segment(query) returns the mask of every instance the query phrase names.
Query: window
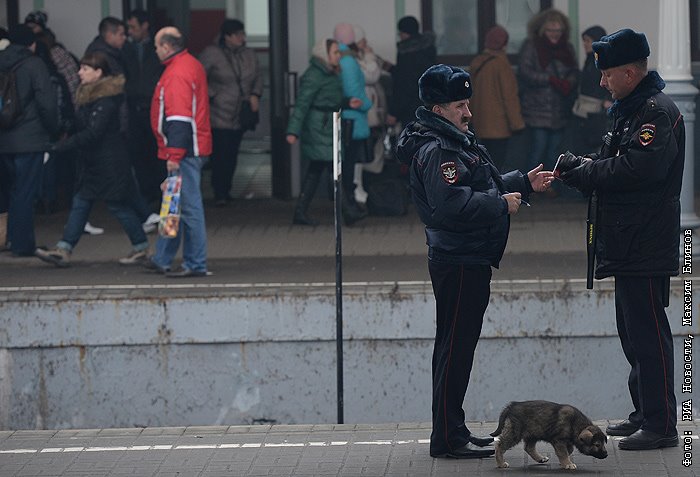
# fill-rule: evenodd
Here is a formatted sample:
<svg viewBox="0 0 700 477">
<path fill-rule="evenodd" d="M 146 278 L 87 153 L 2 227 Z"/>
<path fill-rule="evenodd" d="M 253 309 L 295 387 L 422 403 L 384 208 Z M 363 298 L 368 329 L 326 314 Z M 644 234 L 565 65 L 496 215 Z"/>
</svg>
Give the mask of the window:
<svg viewBox="0 0 700 477">
<path fill-rule="evenodd" d="M 510 38 L 507 50 L 512 62 L 527 34 L 527 23 L 532 16 L 544 9 L 551 7 L 552 0 L 422 0 L 423 29 L 436 33 L 436 42 L 438 61 L 458 65 L 467 65 L 483 49 L 485 33 L 496 24 L 503 26 L 509 33 Z"/>
</svg>

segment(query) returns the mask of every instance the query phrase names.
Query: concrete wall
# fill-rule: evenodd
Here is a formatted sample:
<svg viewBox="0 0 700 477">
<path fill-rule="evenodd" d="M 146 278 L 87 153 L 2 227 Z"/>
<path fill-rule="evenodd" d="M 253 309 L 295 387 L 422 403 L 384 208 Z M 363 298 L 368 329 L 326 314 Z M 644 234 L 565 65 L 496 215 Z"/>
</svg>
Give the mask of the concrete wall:
<svg viewBox="0 0 700 477">
<path fill-rule="evenodd" d="M 332 287 L 266 288 L 167 298 L 157 290 L 115 294 L 106 291 L 97 295 L 15 295 L 0 303 L 0 429 L 28 428 L 111 427 L 234 424 L 261 422 L 292 423 L 332 423 L 336 419 L 335 302 Z M 626 383 L 628 369 L 615 334 L 612 283 L 597 284 L 596 292 L 586 292 L 581 282 L 495 282 L 466 401 L 467 420 L 495 420 L 502 407 L 510 400 L 541 399 L 573 403 L 595 419 L 625 417 L 630 407 Z M 393 285 L 349 286 L 345 288 L 345 422 L 430 421 L 430 363 L 434 331 L 434 303 L 429 283 Z M 676 281 L 668 314 L 675 334 L 676 363 L 681 363 L 682 335 L 698 329 L 681 329 L 681 285 Z M 681 373 L 677 364 L 675 376 L 679 402 Z"/>
</svg>

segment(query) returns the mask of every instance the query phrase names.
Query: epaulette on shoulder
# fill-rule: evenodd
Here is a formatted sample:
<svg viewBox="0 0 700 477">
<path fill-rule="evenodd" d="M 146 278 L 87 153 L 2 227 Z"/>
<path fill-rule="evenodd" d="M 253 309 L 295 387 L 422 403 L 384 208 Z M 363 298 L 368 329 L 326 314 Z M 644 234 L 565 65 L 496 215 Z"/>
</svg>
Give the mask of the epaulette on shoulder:
<svg viewBox="0 0 700 477">
<path fill-rule="evenodd" d="M 654 108 L 658 105 L 657 100 L 655 96 L 652 96 L 647 99 L 646 103 L 649 108 Z"/>
</svg>

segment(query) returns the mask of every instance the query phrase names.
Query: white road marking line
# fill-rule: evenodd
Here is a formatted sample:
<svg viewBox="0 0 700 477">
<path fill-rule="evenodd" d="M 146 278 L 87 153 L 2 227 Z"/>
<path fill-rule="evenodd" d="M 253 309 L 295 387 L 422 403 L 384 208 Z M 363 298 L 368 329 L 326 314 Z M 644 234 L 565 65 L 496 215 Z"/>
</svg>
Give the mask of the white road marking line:
<svg viewBox="0 0 700 477">
<path fill-rule="evenodd" d="M 236 443 L 189 445 L 185 444 L 179 445 L 154 445 L 120 446 L 68 447 L 64 448 L 50 447 L 39 449 L 18 449 L 0 450 L 0 454 L 21 454 L 44 453 L 89 452 L 120 452 L 137 451 L 142 452 L 152 450 L 192 450 L 215 449 L 264 448 L 287 448 L 345 446 L 351 445 L 374 446 L 418 444 L 422 445 L 429 444 L 429 439 L 410 439 L 406 440 L 381 440 L 352 442 L 348 441 L 320 441 L 298 442 L 264 443 Z"/>
</svg>

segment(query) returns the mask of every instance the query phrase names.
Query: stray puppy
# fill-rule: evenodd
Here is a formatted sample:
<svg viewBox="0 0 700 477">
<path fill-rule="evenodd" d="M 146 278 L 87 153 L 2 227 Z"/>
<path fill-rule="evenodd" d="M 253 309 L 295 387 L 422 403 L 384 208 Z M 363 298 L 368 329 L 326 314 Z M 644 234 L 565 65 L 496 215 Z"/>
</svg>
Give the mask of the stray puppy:
<svg viewBox="0 0 700 477">
<path fill-rule="evenodd" d="M 570 470 L 576 469 L 576 465 L 570 460 L 570 455 L 575 447 L 583 454 L 602 459 L 608 457 L 605 445 L 608 437 L 580 411 L 573 406 L 544 401 L 526 401 L 524 402 L 511 402 L 505 407 L 500 416 L 498 426 L 491 436 L 500 436 L 495 445 L 495 456 L 498 468 L 506 468 L 510 465 L 504 461 L 504 452 L 523 440 L 525 444 L 525 450 L 537 463 L 545 463 L 550 459 L 541 455 L 535 450 L 536 441 L 547 441 L 553 446 L 562 468 Z"/>
</svg>

